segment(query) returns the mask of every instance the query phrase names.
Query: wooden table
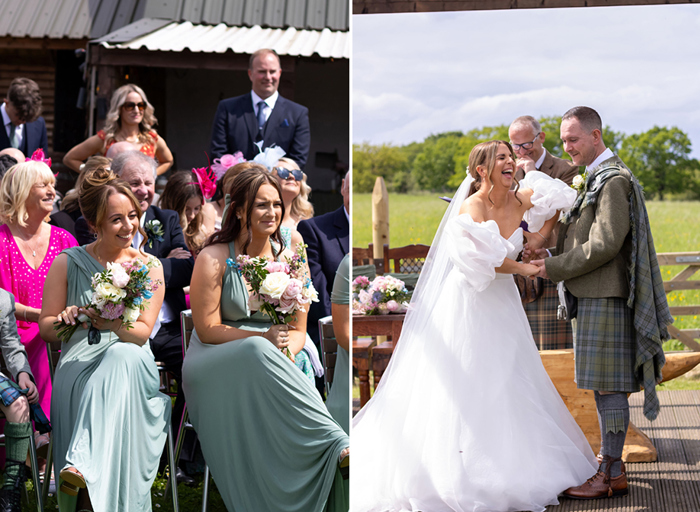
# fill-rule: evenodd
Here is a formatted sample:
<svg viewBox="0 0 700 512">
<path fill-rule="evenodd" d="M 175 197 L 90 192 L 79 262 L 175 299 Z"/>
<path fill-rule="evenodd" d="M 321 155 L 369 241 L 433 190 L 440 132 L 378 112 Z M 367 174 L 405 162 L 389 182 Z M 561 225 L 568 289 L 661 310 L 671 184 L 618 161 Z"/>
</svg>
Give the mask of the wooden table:
<svg viewBox="0 0 700 512">
<path fill-rule="evenodd" d="M 391 342 L 394 347 L 399 338 L 403 325 L 405 314 L 390 314 L 386 315 L 352 315 L 352 333 L 353 337 L 360 336 L 387 336 L 391 338 Z"/>
<path fill-rule="evenodd" d="M 369 380 L 370 366 L 374 374 L 374 389 L 376 390 L 382 375 L 387 366 L 400 335 L 406 314 L 389 314 L 387 315 L 352 315 L 352 337 L 363 336 L 386 336 L 391 339 L 379 344 L 353 341 L 353 364 L 357 369 L 360 382 L 360 405 L 364 406 L 370 397 Z"/>
</svg>

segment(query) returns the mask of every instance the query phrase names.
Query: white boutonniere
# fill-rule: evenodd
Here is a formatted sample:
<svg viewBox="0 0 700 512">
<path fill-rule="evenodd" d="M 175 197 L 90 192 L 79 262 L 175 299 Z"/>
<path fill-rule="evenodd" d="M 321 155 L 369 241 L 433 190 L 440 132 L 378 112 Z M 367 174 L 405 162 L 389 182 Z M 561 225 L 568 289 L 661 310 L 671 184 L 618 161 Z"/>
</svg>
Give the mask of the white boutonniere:
<svg viewBox="0 0 700 512">
<path fill-rule="evenodd" d="M 584 191 L 585 187 L 588 177 L 588 171 L 585 171 L 583 175 L 579 175 L 575 176 L 572 182 L 571 187 L 578 191 L 580 193 Z"/>
<path fill-rule="evenodd" d="M 145 224 L 144 229 L 148 237 L 148 244 L 149 248 L 152 248 L 154 238 L 158 243 L 163 241 L 164 230 L 161 221 L 154 219 L 149 221 Z"/>
</svg>

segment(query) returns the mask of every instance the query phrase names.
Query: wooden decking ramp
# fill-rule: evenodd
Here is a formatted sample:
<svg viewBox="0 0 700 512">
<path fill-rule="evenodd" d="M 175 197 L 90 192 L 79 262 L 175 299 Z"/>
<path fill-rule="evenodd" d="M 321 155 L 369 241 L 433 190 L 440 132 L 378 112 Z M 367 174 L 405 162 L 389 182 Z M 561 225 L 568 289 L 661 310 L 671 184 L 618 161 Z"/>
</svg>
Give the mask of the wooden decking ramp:
<svg viewBox="0 0 700 512">
<path fill-rule="evenodd" d="M 700 512 L 700 390 L 687 391 L 662 391 L 658 393 L 661 405 L 659 417 L 651 423 L 643 415 L 643 393 L 636 393 L 630 396 L 630 418 L 651 440 L 658 451 L 658 462 L 626 464 L 630 493 L 627 497 L 587 501 L 566 500 L 562 499 L 560 505 L 548 507 L 546 512 L 643 512 Z"/>
</svg>

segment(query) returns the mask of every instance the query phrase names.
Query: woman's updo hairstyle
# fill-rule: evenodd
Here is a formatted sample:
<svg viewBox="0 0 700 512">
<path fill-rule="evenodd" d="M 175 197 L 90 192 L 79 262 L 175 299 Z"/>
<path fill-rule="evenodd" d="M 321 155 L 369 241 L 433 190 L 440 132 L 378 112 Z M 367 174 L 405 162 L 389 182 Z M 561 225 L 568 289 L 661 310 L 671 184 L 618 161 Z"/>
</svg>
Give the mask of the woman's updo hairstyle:
<svg viewBox="0 0 700 512">
<path fill-rule="evenodd" d="M 244 170 L 237 175 L 230 185 L 229 191 L 230 197 L 230 202 L 223 218 L 221 230 L 214 233 L 207 241 L 206 246 L 218 243 L 229 243 L 237 240 L 243 231 L 247 232 L 247 238 L 242 247 L 238 248 L 239 254 L 246 254 L 247 249 L 252 240 L 252 230 L 248 222 L 243 226 L 242 220 L 236 213 L 245 210 L 245 219 L 251 219 L 255 198 L 260 187 L 264 184 L 272 185 L 276 189 L 280 199 L 281 207 L 281 214 L 277 228 L 270 238 L 277 243 L 272 245 L 273 254 L 276 258 L 284 245 L 280 232 L 280 226 L 285 212 L 280 185 L 275 177 L 263 166 L 259 164 L 254 164 L 249 168 Z"/>
<path fill-rule="evenodd" d="M 470 195 L 480 189 L 483 183 L 481 175 L 477 172 L 477 167 L 486 167 L 486 176 L 491 185 L 489 192 L 487 197 L 492 204 L 491 195 L 493 188 L 492 173 L 495 166 L 498 151 L 498 147 L 502 144 L 506 145 L 514 162 L 516 157 L 511 146 L 508 142 L 501 140 L 493 140 L 478 144 L 470 151 L 468 168 L 470 175 L 475 178 L 468 195 Z M 517 199 L 517 192 L 519 188 L 519 184 L 516 179 L 516 186 L 515 191 Z"/>
<path fill-rule="evenodd" d="M 115 194 L 122 194 L 128 197 L 140 218 L 142 214 L 140 204 L 128 184 L 108 168 L 98 167 L 84 173 L 85 175 L 79 190 L 79 203 L 82 214 L 90 227 L 96 232 L 104 220 L 109 197 Z M 146 234 L 140 226 L 139 231 L 144 238 L 142 245 L 146 242 Z"/>
</svg>

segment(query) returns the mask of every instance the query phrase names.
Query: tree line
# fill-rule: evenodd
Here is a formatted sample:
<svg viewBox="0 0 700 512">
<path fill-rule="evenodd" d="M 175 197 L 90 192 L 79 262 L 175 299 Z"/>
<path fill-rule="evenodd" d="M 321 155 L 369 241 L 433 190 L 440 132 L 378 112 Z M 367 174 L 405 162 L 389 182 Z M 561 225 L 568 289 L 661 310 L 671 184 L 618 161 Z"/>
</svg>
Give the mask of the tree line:
<svg viewBox="0 0 700 512">
<path fill-rule="evenodd" d="M 416 142 L 401 146 L 395 146 L 390 144 L 372 145 L 366 142 L 353 145 L 353 191 L 358 192 L 371 192 L 377 176 L 383 176 L 389 191 L 404 193 L 418 191 L 448 192 L 456 190 L 464 178 L 470 151 L 478 143 L 494 139 L 508 140 L 508 125 L 478 128 L 467 132 L 453 131 L 428 136 L 423 142 Z M 640 181 L 648 198 L 664 199 L 673 196 L 689 199 L 700 199 L 700 162 L 690 157 L 692 146 L 688 135 L 677 127 L 655 127 L 643 133 L 627 135 L 604 126 L 603 137 L 607 147 L 620 156 Z M 570 159 L 563 149 L 559 135 L 560 117 L 542 117 L 539 121 L 546 136 L 544 145 L 551 154 L 563 158 Z"/>
</svg>

